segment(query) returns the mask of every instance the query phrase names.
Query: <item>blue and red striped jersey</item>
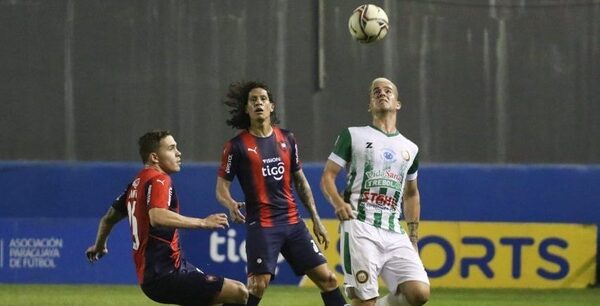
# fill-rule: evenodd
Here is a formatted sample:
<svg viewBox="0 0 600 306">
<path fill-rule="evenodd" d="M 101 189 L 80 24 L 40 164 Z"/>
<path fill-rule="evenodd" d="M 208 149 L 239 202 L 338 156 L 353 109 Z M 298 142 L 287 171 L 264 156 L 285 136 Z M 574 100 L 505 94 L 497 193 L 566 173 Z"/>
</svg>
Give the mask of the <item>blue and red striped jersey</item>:
<svg viewBox="0 0 600 306">
<path fill-rule="evenodd" d="M 226 180 L 231 181 L 237 176 L 245 197 L 246 209 L 246 222 L 250 225 L 260 221 L 261 227 L 271 227 L 279 225 L 295 224 L 300 221 L 298 209 L 293 193 L 292 184 L 292 173 L 301 170 L 301 164 L 298 155 L 297 145 L 292 133 L 283 129 L 273 127 L 273 133 L 267 137 L 256 137 L 245 130 L 227 142 L 224 148 L 218 175 Z"/>
<path fill-rule="evenodd" d="M 157 227 L 151 226 L 148 213 L 151 208 L 163 208 L 179 213 L 179 203 L 169 175 L 152 168 L 146 168 L 141 171 L 121 196 L 116 199 L 112 205 L 114 209 L 128 216 L 132 236 L 133 248 L 133 258 L 136 268 L 137 277 L 140 284 L 154 280 L 179 268 L 181 264 L 181 250 L 179 240 L 179 234 L 177 228 Z"/>
</svg>

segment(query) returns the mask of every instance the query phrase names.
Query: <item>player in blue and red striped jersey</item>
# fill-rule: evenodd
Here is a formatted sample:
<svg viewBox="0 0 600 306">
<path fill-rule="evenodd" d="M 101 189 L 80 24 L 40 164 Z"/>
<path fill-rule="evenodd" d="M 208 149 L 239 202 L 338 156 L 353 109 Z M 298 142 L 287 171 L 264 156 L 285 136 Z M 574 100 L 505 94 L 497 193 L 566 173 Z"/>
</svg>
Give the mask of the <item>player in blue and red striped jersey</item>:
<svg viewBox="0 0 600 306">
<path fill-rule="evenodd" d="M 133 242 L 133 257 L 139 283 L 144 293 L 152 300 L 162 303 L 185 305 L 212 305 L 226 303 L 245 303 L 249 294 L 245 286 L 240 282 L 218 276 L 208 275 L 188 262 L 182 257 L 179 239 L 178 228 L 207 229 L 220 229 L 228 226 L 227 215 L 222 213 L 209 215 L 205 218 L 187 217 L 179 214 L 179 202 L 169 174 L 180 171 L 181 161 L 181 154 L 173 137 L 168 131 L 155 131 L 144 134 L 139 140 L 139 149 L 144 167 L 129 185 L 123 194 L 117 198 L 99 223 L 95 244 L 86 249 L 86 256 L 91 263 L 108 253 L 106 243 L 113 226 L 128 216 Z"/>
<path fill-rule="evenodd" d="M 258 82 L 239 82 L 230 85 L 225 104 L 231 108 L 230 112 L 232 116 L 227 122 L 231 127 L 244 130 L 225 144 L 221 165 L 218 172 L 216 191 L 217 199 L 221 204 L 228 208 L 233 221 L 247 224 L 247 239 L 246 244 L 249 298 L 247 306 L 257 306 L 275 273 L 278 255 L 281 252 L 297 275 L 307 275 L 320 289 L 325 306 L 338 306 L 347 305 L 339 290 L 336 277 L 328 267 L 324 256 L 306 228 L 305 224 L 300 216 L 292 188 L 294 186 L 302 202 L 307 209 L 313 222 L 313 232 L 318 241 L 327 249 L 329 242 L 326 231 L 317 212 L 311 189 L 302 170 L 295 139 L 292 133 L 273 125 L 278 122 L 274 112 L 275 104 L 266 85 Z M 245 197 L 244 203 L 234 200 L 230 192 L 231 181 L 237 176 Z M 246 217 L 240 210 L 245 203 Z"/>
</svg>

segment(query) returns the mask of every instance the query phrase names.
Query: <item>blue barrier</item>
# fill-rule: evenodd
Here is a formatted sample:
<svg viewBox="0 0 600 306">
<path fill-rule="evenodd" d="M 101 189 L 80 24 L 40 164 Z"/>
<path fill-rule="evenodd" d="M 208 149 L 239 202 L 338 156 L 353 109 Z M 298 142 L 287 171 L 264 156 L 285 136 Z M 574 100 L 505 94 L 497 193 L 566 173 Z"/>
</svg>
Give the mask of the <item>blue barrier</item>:
<svg viewBox="0 0 600 306">
<path fill-rule="evenodd" d="M 109 243 L 110 254 L 94 265 L 87 264 L 83 254 L 86 247 L 93 242 L 98 221 L 110 204 L 141 167 L 139 163 L 0 162 L 0 173 L 2 201 L 0 208 L 0 283 L 135 283 L 135 273 L 131 257 L 127 222 L 117 225 Z M 419 184 L 422 202 L 422 219 L 444 221 L 548 222 L 600 224 L 600 213 L 595 209 L 600 203 L 600 190 L 596 187 L 600 179 L 600 167 L 563 165 L 553 166 L 517 166 L 467 165 L 423 165 L 419 172 Z M 245 279 L 243 246 L 245 239 L 244 226 L 234 225 L 230 229 L 213 232 L 205 231 L 182 231 L 182 243 L 186 257 L 192 262 L 210 273 L 214 273 L 241 280 Z M 225 210 L 215 200 L 214 193 L 217 165 L 213 163 L 184 164 L 183 170 L 173 176 L 182 205 L 181 213 L 200 217 Z M 325 201 L 318 186 L 323 164 L 304 164 L 304 171 L 312 187 L 322 218 L 334 218 L 333 210 Z M 282 264 L 274 283 L 293 284 L 299 281 L 286 264 Z M 233 184 L 233 196 L 242 200 L 239 186 Z M 307 217 L 306 211 L 301 207 L 302 216 Z"/>
</svg>

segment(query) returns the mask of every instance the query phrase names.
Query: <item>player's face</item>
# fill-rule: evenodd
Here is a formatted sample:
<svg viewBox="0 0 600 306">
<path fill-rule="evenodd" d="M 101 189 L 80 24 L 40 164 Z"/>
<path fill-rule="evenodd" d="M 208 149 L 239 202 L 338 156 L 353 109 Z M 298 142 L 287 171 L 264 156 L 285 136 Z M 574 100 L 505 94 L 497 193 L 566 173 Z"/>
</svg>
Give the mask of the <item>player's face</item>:
<svg viewBox="0 0 600 306">
<path fill-rule="evenodd" d="M 370 95 L 369 111 L 396 111 L 400 109 L 400 102 L 398 101 L 397 92 L 394 85 L 388 81 L 380 81 L 373 84 Z"/>
<path fill-rule="evenodd" d="M 251 121 L 261 121 L 270 120 L 270 116 L 274 109 L 274 106 L 269 99 L 268 93 L 265 89 L 261 88 L 255 88 L 250 91 L 248 95 L 248 99 L 246 107 L 246 111 L 250 117 Z"/>
<path fill-rule="evenodd" d="M 177 144 L 173 137 L 170 135 L 163 138 L 160 143 L 160 147 L 157 153 L 158 162 L 160 167 L 164 172 L 169 173 L 176 172 L 180 171 L 181 163 L 181 152 L 177 148 Z"/>
</svg>

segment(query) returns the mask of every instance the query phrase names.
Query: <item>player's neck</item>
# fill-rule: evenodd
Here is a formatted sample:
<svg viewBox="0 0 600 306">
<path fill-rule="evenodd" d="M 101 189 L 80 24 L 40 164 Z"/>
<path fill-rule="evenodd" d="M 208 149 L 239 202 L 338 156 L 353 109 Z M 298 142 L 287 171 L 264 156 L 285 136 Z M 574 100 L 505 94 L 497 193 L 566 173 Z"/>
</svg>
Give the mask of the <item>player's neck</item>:
<svg viewBox="0 0 600 306">
<path fill-rule="evenodd" d="M 396 118 L 395 113 L 388 113 L 387 115 L 381 116 L 374 116 L 373 119 L 372 125 L 385 133 L 389 134 L 393 134 L 398 132 L 396 125 Z"/>
<path fill-rule="evenodd" d="M 153 169 L 163 173 L 168 173 L 162 169 L 158 164 L 148 163 L 147 162 L 144 166 L 145 169 Z"/>
<path fill-rule="evenodd" d="M 260 138 L 269 137 L 273 132 L 273 128 L 270 123 L 271 122 L 253 122 L 250 127 L 248 131 L 249 131 L 249 133 L 257 137 L 262 137 Z"/>
</svg>

